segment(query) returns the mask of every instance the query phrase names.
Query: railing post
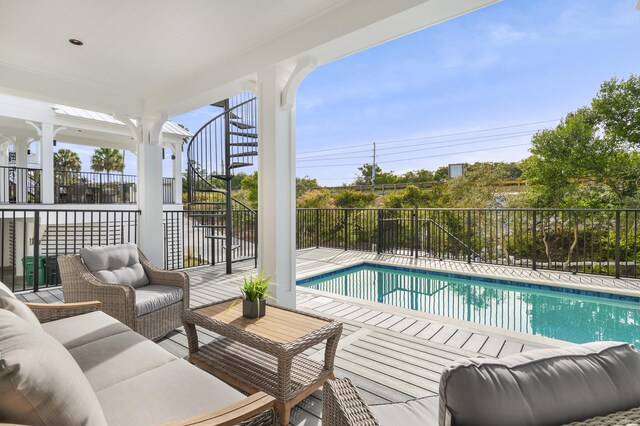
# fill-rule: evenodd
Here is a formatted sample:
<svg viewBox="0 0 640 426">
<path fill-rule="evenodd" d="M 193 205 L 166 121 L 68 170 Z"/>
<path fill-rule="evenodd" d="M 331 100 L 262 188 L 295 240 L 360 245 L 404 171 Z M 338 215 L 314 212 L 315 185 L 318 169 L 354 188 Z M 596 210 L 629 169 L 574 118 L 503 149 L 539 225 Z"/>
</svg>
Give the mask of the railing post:
<svg viewBox="0 0 640 426">
<path fill-rule="evenodd" d="M 471 234 L 472 236 L 471 229 L 471 209 L 467 210 L 467 264 L 471 264 L 472 253 L 471 246 Z"/>
<path fill-rule="evenodd" d="M 621 255 L 620 250 L 620 232 L 621 234 L 620 223 L 621 215 L 618 209 L 615 216 L 615 278 L 620 278 L 621 275 L 620 270 L 620 259 Z"/>
<path fill-rule="evenodd" d="M 428 219 L 426 223 L 427 225 L 427 237 L 426 235 L 427 242 L 426 247 L 426 251 L 430 256 L 431 254 L 431 219 Z"/>
<path fill-rule="evenodd" d="M 33 268 L 33 291 L 38 293 L 39 287 L 39 268 L 40 264 L 39 257 L 40 252 L 39 229 L 40 224 L 39 215 L 39 210 L 34 210 L 34 232 L 33 230 L 34 238 L 34 245 Z M 25 225 L 26 228 L 26 222 Z"/>
<path fill-rule="evenodd" d="M 382 232 L 382 210 L 378 209 L 377 213 L 378 213 L 377 221 L 378 231 L 378 235 L 377 252 L 378 254 L 382 253 L 382 243 L 383 239 Z"/>
<path fill-rule="evenodd" d="M 345 209 L 344 212 L 344 250 L 347 251 L 348 249 L 348 214 L 349 210 Z"/>
<path fill-rule="evenodd" d="M 532 270 L 536 271 L 537 267 L 536 263 L 537 261 L 537 243 L 536 239 L 537 235 L 537 211 L 533 209 L 533 214 L 532 241 Z"/>
<path fill-rule="evenodd" d="M 316 238 L 316 248 L 319 248 L 320 244 L 320 229 L 319 225 L 320 225 L 319 213 L 320 209 L 318 208 L 316 208 L 315 222 Z"/>
<path fill-rule="evenodd" d="M 412 210 L 411 217 L 411 225 L 410 229 L 411 235 L 411 255 L 415 257 L 416 258 L 418 257 L 417 250 L 416 238 L 417 222 L 416 224 L 417 216 L 417 207 L 416 207 Z"/>
</svg>

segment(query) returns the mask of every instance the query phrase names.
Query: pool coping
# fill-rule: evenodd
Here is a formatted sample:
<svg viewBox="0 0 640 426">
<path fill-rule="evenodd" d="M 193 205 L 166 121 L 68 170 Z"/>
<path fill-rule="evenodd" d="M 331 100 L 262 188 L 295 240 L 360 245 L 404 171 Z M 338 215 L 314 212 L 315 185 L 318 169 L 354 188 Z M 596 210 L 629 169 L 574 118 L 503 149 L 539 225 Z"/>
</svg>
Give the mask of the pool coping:
<svg viewBox="0 0 640 426">
<path fill-rule="evenodd" d="M 487 275 L 482 275 L 455 273 L 427 268 L 400 266 L 377 261 L 364 261 L 359 263 L 344 266 L 317 274 L 296 279 L 296 286 L 304 286 L 305 282 L 313 281 L 319 279 L 330 276 L 338 272 L 345 272 L 364 267 L 368 265 L 381 267 L 392 270 L 406 272 L 413 272 L 418 271 L 445 278 L 464 279 L 472 278 L 484 283 L 508 286 L 518 288 L 526 288 L 534 290 L 544 290 L 558 293 L 562 293 L 628 302 L 640 304 L 640 295 L 618 294 L 609 291 L 605 292 L 594 289 L 588 289 L 563 285 L 565 283 L 559 284 L 553 284 L 537 282 L 521 279 L 508 279 Z"/>
<path fill-rule="evenodd" d="M 334 264 L 335 266 L 325 268 L 320 272 L 310 272 L 296 276 L 296 288 L 299 282 L 328 275 L 344 269 L 361 267 L 367 264 L 382 266 L 400 270 L 410 271 L 415 270 L 423 271 L 446 277 L 460 278 L 464 279 L 469 277 L 487 279 L 501 282 L 505 285 L 522 284 L 552 288 L 572 289 L 572 292 L 565 292 L 581 295 L 590 295 L 594 297 L 608 298 L 624 300 L 618 297 L 606 297 L 610 295 L 620 296 L 631 299 L 626 301 L 640 303 L 640 290 L 615 288 L 604 286 L 599 286 L 594 284 L 580 285 L 568 282 L 552 282 L 548 281 L 517 277 L 497 277 L 491 274 L 474 272 L 451 272 L 446 270 L 418 265 L 404 266 L 400 266 L 392 262 L 382 260 L 370 259 L 365 259 L 360 261 L 341 264 Z"/>
</svg>

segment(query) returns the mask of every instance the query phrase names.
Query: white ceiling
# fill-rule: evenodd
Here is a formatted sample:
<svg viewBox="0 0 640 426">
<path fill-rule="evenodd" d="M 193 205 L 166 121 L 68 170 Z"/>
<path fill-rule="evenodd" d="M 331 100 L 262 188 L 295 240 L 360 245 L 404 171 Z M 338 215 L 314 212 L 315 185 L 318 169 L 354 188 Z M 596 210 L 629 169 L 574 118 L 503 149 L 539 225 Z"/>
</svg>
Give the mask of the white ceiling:
<svg viewBox="0 0 640 426">
<path fill-rule="evenodd" d="M 264 67 L 300 56 L 318 48 L 322 63 L 492 3 L 497 0 L 117 0 L 0 0 L 0 86 L 5 92 L 107 112 L 120 112 L 136 115 L 164 110 L 175 114 L 216 99 L 202 99 L 199 94 L 242 80 Z M 73 46 L 67 41 L 71 38 L 83 40 L 83 47 Z M 340 46 L 326 47 L 340 39 Z M 343 38 L 353 34 L 351 41 Z M 179 106 L 188 98 L 192 100 Z"/>
</svg>

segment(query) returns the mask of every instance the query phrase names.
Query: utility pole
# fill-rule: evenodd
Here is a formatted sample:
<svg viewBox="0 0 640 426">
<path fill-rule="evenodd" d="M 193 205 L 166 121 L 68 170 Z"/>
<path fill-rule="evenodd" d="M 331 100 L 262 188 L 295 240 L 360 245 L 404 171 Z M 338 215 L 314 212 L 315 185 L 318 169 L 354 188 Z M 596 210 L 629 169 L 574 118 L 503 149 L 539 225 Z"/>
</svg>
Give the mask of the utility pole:
<svg viewBox="0 0 640 426">
<path fill-rule="evenodd" d="M 374 141 L 373 146 L 373 162 L 372 167 L 371 182 L 372 186 L 375 185 L 376 164 L 376 144 Z"/>
</svg>

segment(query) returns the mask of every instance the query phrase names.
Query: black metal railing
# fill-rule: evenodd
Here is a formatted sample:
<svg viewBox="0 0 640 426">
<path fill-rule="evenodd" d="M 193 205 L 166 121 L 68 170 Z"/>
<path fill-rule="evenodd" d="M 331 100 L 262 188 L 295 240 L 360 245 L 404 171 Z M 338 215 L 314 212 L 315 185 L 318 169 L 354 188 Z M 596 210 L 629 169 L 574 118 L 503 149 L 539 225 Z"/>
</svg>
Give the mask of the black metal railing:
<svg viewBox="0 0 640 426">
<path fill-rule="evenodd" d="M 225 240 L 222 236 L 224 229 L 224 210 L 214 209 L 212 204 L 204 204 L 200 210 L 164 211 L 165 268 L 170 270 L 207 265 L 214 265 L 226 261 Z M 234 204 L 234 208 L 231 213 L 232 227 L 232 262 L 252 259 L 257 261 L 257 215 L 255 211 L 238 205 Z"/>
<path fill-rule="evenodd" d="M 40 186 L 41 178 L 41 169 L 26 168 L 9 166 L 0 166 L 0 204 L 12 204 L 41 203 L 41 197 Z"/>
<path fill-rule="evenodd" d="M 136 176 L 114 173 L 81 172 L 69 171 L 55 171 L 55 202 L 62 204 L 127 204 L 136 202 Z"/>
<path fill-rule="evenodd" d="M 129 175 L 114 173 L 81 172 L 56 170 L 55 175 L 55 202 L 61 204 L 133 204 L 137 202 L 136 188 L 137 179 L 136 175 Z M 175 179 L 164 177 L 162 182 L 163 186 L 163 200 L 164 204 L 174 203 L 174 191 Z"/>
<path fill-rule="evenodd" d="M 77 253 L 79 249 L 86 246 L 109 245 L 130 242 L 137 243 L 139 211 L 101 210 L 46 210 L 24 209 L 0 209 L 0 237 L 2 241 L 0 248 L 0 280 L 14 291 L 37 291 L 42 288 L 61 285 L 57 267 L 57 256 L 64 254 Z"/>
<path fill-rule="evenodd" d="M 638 244 L 639 210 L 553 209 L 297 209 L 297 248 L 325 247 L 432 258 L 550 270 L 638 278 Z"/>
</svg>

